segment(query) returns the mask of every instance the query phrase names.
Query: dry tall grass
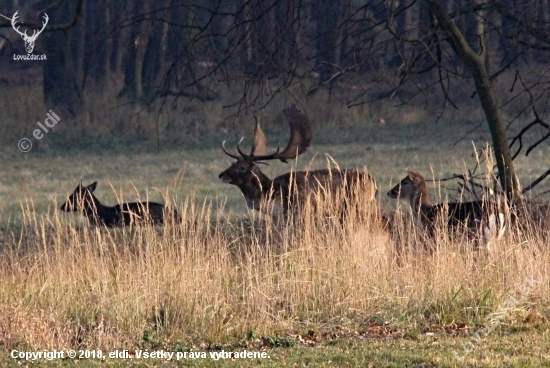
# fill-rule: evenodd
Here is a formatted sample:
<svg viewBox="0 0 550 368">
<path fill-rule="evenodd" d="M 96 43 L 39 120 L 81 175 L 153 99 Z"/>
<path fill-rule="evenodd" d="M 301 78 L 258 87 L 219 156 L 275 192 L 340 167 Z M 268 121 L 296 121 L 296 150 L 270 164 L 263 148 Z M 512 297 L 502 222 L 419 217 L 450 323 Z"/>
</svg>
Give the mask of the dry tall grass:
<svg viewBox="0 0 550 368">
<path fill-rule="evenodd" d="M 264 334 L 314 327 L 325 328 L 335 325 L 359 325 L 373 318 L 387 320 L 399 325 L 446 325 L 454 321 L 475 321 L 496 310 L 498 304 L 516 293 L 525 278 L 536 279 L 538 287 L 530 294 L 527 309 L 536 309 L 550 300 L 550 252 L 547 246 L 548 235 L 539 225 L 512 227 L 490 256 L 476 250 L 467 237 L 450 236 L 444 227 L 434 241 L 437 251 L 430 255 L 418 251 L 413 245 L 422 238 L 414 226 L 399 221 L 397 229 L 403 236 L 392 239 L 371 217 L 347 216 L 344 220 L 319 217 L 320 213 L 329 212 L 327 208 L 304 208 L 301 216 L 280 224 L 254 215 L 245 219 L 227 218 L 222 209 L 215 211 L 209 203 L 198 204 L 189 198 L 179 209 L 183 223 L 154 227 L 110 229 L 85 226 L 79 228 L 66 224 L 58 212 L 40 217 L 29 203 L 24 205 L 25 225 L 19 234 L 4 233 L 4 246 L 0 252 L 0 340 L 6 350 L 23 347 L 34 350 L 84 347 L 107 350 L 143 346 L 146 335 L 154 334 L 160 341 L 232 341 L 243 338 L 249 330 Z"/>
</svg>

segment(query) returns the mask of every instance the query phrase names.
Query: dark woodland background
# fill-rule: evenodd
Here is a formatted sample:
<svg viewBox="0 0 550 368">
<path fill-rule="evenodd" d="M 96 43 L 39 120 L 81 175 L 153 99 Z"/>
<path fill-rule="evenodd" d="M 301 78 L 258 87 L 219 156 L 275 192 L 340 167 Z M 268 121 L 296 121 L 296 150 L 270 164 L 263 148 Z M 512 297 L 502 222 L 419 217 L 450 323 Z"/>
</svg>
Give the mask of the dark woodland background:
<svg viewBox="0 0 550 368">
<path fill-rule="evenodd" d="M 456 46 L 441 29 L 427 1 L 278 0 L 236 1 L 222 0 L 100 1 L 80 0 L 37 1 L 3 0 L 0 7 L 0 67 L 2 144 L 11 147 L 52 109 L 62 118 L 55 135 L 39 142 L 37 149 L 103 147 L 144 142 L 157 146 L 211 141 L 217 144 L 225 136 L 240 136 L 252 123 L 251 113 L 262 114 L 264 120 L 276 120 L 284 106 L 296 102 L 310 114 L 317 128 L 413 119 L 439 120 L 444 124 L 473 119 L 483 124 L 484 116 L 477 97 L 471 70 L 455 52 Z M 546 120 L 550 81 L 550 4 L 548 0 L 526 1 L 475 1 L 437 1 L 458 27 L 470 47 L 482 58 L 508 129 L 514 135 L 530 124 L 546 139 L 550 130 Z M 50 21 L 36 42 L 34 54 L 47 54 L 47 61 L 14 61 L 13 54 L 26 54 L 23 40 L 11 27 L 11 18 L 18 10 L 20 30 L 41 28 L 45 12 Z"/>
</svg>

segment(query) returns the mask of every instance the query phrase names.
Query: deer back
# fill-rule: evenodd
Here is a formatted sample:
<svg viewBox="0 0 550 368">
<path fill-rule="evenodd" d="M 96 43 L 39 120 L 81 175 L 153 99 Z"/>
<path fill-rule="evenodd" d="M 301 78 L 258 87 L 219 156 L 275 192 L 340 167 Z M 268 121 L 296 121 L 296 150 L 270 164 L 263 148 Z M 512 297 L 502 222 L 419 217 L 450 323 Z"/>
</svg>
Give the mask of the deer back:
<svg viewBox="0 0 550 368">
<path fill-rule="evenodd" d="M 164 205 L 154 202 L 133 202 L 129 203 L 124 203 L 114 206 L 119 218 L 119 222 L 126 226 L 134 225 L 138 223 L 157 224 L 163 224 L 168 217 L 172 221 L 179 222 L 179 215 L 175 209 L 168 210 Z"/>
<path fill-rule="evenodd" d="M 298 207 L 309 201 L 315 208 L 322 207 L 335 209 L 339 208 L 340 212 L 345 211 L 345 207 L 361 202 L 374 208 L 377 190 L 376 183 L 368 173 L 356 170 L 322 169 L 320 170 L 292 172 L 279 176 L 273 180 L 271 201 L 280 201 L 275 208 L 283 208 L 285 212 L 294 206 Z"/>
</svg>

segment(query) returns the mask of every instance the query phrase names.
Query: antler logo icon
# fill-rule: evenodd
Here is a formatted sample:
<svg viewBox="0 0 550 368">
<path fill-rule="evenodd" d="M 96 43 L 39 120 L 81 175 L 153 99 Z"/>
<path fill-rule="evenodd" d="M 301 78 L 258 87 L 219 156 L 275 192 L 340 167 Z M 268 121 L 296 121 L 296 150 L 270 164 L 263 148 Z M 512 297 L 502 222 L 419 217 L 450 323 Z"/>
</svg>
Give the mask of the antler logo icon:
<svg viewBox="0 0 550 368">
<path fill-rule="evenodd" d="M 31 36 L 27 35 L 27 29 L 24 33 L 19 31 L 19 26 L 16 27 L 16 22 L 18 17 L 18 10 L 12 17 L 11 23 L 14 30 L 21 35 L 25 43 L 25 47 L 28 54 L 32 53 L 34 48 L 36 39 L 42 32 L 45 28 L 48 22 L 49 18 L 45 12 L 44 14 L 44 20 L 42 29 L 40 31 L 36 30 L 33 30 L 33 34 Z"/>
</svg>

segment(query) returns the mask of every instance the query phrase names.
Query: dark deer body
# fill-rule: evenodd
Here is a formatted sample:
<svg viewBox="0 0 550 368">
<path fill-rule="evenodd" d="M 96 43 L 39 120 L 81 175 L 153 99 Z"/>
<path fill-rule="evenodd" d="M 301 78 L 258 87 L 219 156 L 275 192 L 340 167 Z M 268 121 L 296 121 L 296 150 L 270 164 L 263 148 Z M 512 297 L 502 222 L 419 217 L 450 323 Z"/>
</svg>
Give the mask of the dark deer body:
<svg viewBox="0 0 550 368">
<path fill-rule="evenodd" d="M 316 202 L 331 196 L 343 202 L 344 207 L 351 204 L 355 201 L 366 200 L 376 206 L 374 201 L 377 189 L 374 179 L 367 173 L 356 170 L 326 169 L 311 171 L 290 172 L 279 176 L 272 180 L 262 173 L 257 163 L 265 160 L 278 159 L 284 162 L 289 159 L 293 159 L 307 150 L 312 137 L 311 126 L 307 117 L 293 106 L 283 111 L 291 130 L 290 140 L 285 150 L 269 155 L 265 155 L 266 147 L 265 137 L 257 122 L 254 137 L 254 144 L 250 155 L 244 154 L 238 146 L 239 156 L 230 153 L 224 148 L 225 153 L 238 160 L 218 176 L 223 182 L 238 186 L 246 199 L 248 208 L 260 211 L 275 217 L 286 217 L 290 211 L 296 209 L 310 197 Z M 324 193 L 323 198 L 319 198 L 320 193 Z"/>
<path fill-rule="evenodd" d="M 354 170 L 327 169 L 286 173 L 271 180 L 257 169 L 256 173 L 247 178 L 237 176 L 234 181 L 231 168 L 219 175 L 224 182 L 237 185 L 245 198 L 248 208 L 264 212 L 275 217 L 286 216 L 290 210 L 304 203 L 308 197 L 321 193 L 327 193 L 348 202 L 353 201 L 356 193 L 355 188 L 361 188 L 368 201 L 374 201 L 376 193 L 376 184 L 368 173 Z"/>
<path fill-rule="evenodd" d="M 179 217 L 176 210 L 167 210 L 164 205 L 154 202 L 135 202 L 118 204 L 112 207 L 103 205 L 93 194 L 98 182 L 95 182 L 85 188 L 81 182 L 65 203 L 61 206 L 61 210 L 68 212 L 74 211 L 83 213 L 87 217 L 91 224 L 110 227 L 128 226 L 140 223 L 151 224 L 163 224 L 166 216 L 170 217 L 172 221 L 178 221 Z"/>
<path fill-rule="evenodd" d="M 490 240 L 496 235 L 500 238 L 504 231 L 504 214 L 496 203 L 489 201 L 480 200 L 465 202 L 456 202 L 432 204 L 429 200 L 426 184 L 422 175 L 411 170 L 407 170 L 408 174 L 404 179 L 387 193 L 390 198 L 399 199 L 408 199 L 414 215 L 428 231 L 429 236 L 434 236 L 437 223 L 441 221 L 451 229 L 455 229 L 461 227 L 466 227 L 471 233 L 477 235 L 481 230 L 489 248 Z M 499 229 L 497 235 L 497 220 Z"/>
</svg>

